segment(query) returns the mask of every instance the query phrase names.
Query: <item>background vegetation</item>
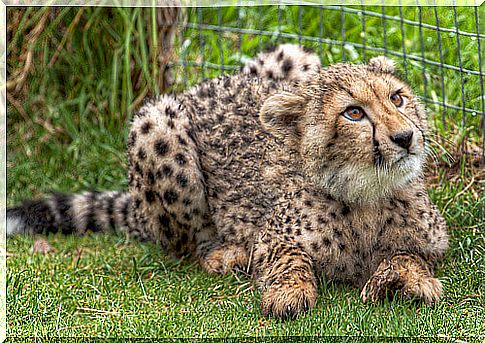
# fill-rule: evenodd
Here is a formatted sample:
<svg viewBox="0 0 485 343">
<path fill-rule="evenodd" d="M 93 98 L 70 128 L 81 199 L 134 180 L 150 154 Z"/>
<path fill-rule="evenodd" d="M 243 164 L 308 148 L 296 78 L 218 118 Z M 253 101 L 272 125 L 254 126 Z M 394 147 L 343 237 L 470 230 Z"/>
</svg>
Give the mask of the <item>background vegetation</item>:
<svg viewBox="0 0 485 343">
<path fill-rule="evenodd" d="M 316 310 L 290 323 L 262 317 L 259 307 L 259 296 L 246 275 L 234 274 L 226 277 L 208 276 L 198 266 L 166 257 L 155 245 L 138 243 L 116 235 L 97 235 L 82 237 L 48 236 L 47 240 L 54 250 L 46 255 L 31 253 L 34 237 L 18 237 L 7 240 L 8 334 L 12 336 L 131 336 L 214 337 L 280 335 L 480 336 L 484 332 L 485 270 L 484 167 L 479 162 L 483 147 L 483 83 L 479 76 L 462 70 L 479 71 L 485 60 L 483 35 L 484 9 L 464 8 L 444 8 L 364 8 L 350 8 L 342 14 L 339 8 L 294 7 L 255 8 L 189 9 L 180 17 L 172 51 L 164 39 L 170 31 L 162 11 L 146 8 L 8 8 L 8 128 L 7 133 L 8 205 L 50 190 L 77 191 L 95 186 L 101 189 L 126 189 L 124 145 L 130 118 L 145 96 L 153 96 L 162 91 L 180 91 L 205 78 L 237 69 L 239 64 L 268 44 L 291 41 L 313 47 L 325 65 L 345 59 L 357 63 L 384 52 L 397 61 L 402 73 L 426 99 L 433 129 L 435 159 L 430 159 L 429 192 L 450 225 L 451 248 L 438 274 L 445 287 L 445 299 L 432 308 L 400 299 L 375 306 L 361 305 L 358 289 L 323 281 Z M 456 66 L 458 70 L 440 68 L 440 63 Z M 477 35 L 456 34 L 456 27 L 463 32 Z M 476 111 L 463 113 L 462 106 Z M 423 28 L 408 21 L 425 23 Z M 170 60 L 170 74 L 164 70 Z M 419 58 L 434 62 L 423 64 Z"/>
</svg>

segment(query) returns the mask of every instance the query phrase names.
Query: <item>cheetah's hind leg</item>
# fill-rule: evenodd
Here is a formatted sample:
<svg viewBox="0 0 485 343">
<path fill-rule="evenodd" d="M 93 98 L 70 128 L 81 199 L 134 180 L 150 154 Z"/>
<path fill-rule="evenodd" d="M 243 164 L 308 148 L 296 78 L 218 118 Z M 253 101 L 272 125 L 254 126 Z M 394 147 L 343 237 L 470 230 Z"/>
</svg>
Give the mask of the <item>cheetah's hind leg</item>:
<svg viewBox="0 0 485 343">
<path fill-rule="evenodd" d="M 203 177 L 196 148 L 197 144 L 189 118 L 182 105 L 170 96 L 162 96 L 155 101 L 149 102 L 142 107 L 133 120 L 128 142 L 129 172 L 129 189 L 132 199 L 133 220 L 132 229 L 145 230 L 170 253 L 179 256 L 196 253 L 197 235 L 211 240 L 214 236 L 213 227 L 207 224 L 209 216 Z"/>
<path fill-rule="evenodd" d="M 232 244 L 223 244 L 213 248 L 205 254 L 202 254 L 200 261 L 201 266 L 210 273 L 219 274 L 226 274 L 234 270 L 245 271 L 249 263 L 249 256 L 245 248 L 241 246 Z"/>
</svg>

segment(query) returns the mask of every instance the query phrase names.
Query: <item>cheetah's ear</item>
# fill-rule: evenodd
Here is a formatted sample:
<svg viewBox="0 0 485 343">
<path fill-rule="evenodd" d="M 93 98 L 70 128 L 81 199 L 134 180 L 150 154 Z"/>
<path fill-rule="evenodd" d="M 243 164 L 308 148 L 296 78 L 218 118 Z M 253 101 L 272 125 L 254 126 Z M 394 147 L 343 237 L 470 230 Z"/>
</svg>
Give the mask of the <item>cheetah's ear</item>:
<svg viewBox="0 0 485 343">
<path fill-rule="evenodd" d="M 264 128 L 277 137 L 292 142 L 298 141 L 301 135 L 300 128 L 300 119 L 304 111 L 305 103 L 305 99 L 301 96 L 288 92 L 282 92 L 268 98 L 264 103 L 261 109 L 260 118 Z"/>
<path fill-rule="evenodd" d="M 395 65 L 394 61 L 384 56 L 379 56 L 372 58 L 368 61 L 367 66 L 368 64 L 369 68 L 377 72 L 385 73 L 389 73 L 391 74 L 395 72 Z"/>
</svg>

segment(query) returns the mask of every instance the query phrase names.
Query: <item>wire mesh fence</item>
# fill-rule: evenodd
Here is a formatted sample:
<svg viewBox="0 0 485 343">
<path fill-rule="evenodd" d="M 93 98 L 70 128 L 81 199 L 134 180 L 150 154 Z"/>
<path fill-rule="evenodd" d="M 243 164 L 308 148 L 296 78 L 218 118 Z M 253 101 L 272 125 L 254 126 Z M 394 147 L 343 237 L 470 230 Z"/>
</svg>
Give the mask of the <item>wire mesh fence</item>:
<svg viewBox="0 0 485 343">
<path fill-rule="evenodd" d="M 323 65 L 344 61 L 363 62 L 376 55 L 385 55 L 395 60 L 400 68 L 400 73 L 416 90 L 429 112 L 433 130 L 443 140 L 450 142 L 459 147 L 460 152 L 485 162 L 485 95 L 484 91 L 485 29 L 483 22 L 483 10 L 478 7 L 463 7 L 441 8 L 437 7 L 337 6 L 279 6 L 205 8 L 201 7 L 187 9 L 184 20 L 179 22 L 180 33 L 176 42 L 177 60 L 172 63 L 175 77 L 174 89 L 184 88 L 205 78 L 237 70 L 244 61 L 270 45 L 289 42 L 311 47 L 321 58 Z"/>
<path fill-rule="evenodd" d="M 430 7 L 270 5 L 254 6 L 171 8 L 9 8 L 7 31 L 7 94 L 11 122 L 21 118 L 24 122 L 53 121 L 61 132 L 66 123 L 59 121 L 58 111 L 79 121 L 88 118 L 81 115 L 83 108 L 75 105 L 90 99 L 92 120 L 108 120 L 111 126 L 123 127 L 143 101 L 144 97 L 167 91 L 179 91 L 206 78 L 237 71 L 244 62 L 269 46 L 289 42 L 312 48 L 320 57 L 323 65 L 345 61 L 361 63 L 377 55 L 386 55 L 395 60 L 402 76 L 412 85 L 427 108 L 432 128 L 443 147 L 456 157 L 466 156 L 485 164 L 485 66 L 485 11 L 479 7 Z M 445 161 L 447 153 L 439 150 Z"/>
</svg>

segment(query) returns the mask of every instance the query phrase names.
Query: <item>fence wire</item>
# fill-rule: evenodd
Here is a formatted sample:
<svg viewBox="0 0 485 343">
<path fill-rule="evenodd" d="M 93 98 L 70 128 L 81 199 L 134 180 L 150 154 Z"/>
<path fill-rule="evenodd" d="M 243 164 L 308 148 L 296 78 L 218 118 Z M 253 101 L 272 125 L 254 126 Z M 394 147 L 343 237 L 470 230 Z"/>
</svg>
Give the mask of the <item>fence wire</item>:
<svg viewBox="0 0 485 343">
<path fill-rule="evenodd" d="M 443 138 L 461 146 L 461 152 L 476 157 L 485 163 L 485 133 L 484 52 L 485 26 L 483 22 L 483 10 L 478 7 L 465 8 L 361 6 L 275 6 L 250 7 L 194 8 L 187 9 L 186 18 L 179 23 L 180 34 L 176 43 L 179 59 L 172 65 L 176 75 L 176 84 L 181 88 L 198 82 L 203 79 L 238 70 L 245 60 L 254 56 L 266 46 L 289 42 L 311 47 L 320 55 L 323 65 L 344 61 L 363 62 L 374 56 L 385 55 L 395 60 L 399 66 L 402 77 L 414 87 L 428 110 L 434 130 Z"/>
</svg>

